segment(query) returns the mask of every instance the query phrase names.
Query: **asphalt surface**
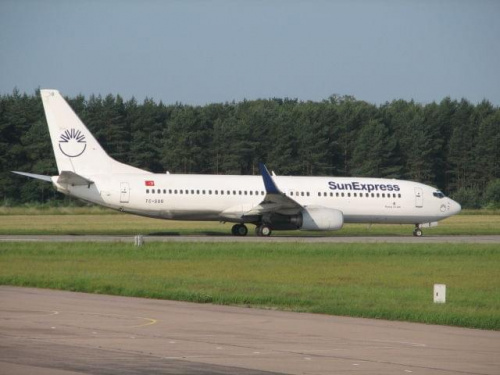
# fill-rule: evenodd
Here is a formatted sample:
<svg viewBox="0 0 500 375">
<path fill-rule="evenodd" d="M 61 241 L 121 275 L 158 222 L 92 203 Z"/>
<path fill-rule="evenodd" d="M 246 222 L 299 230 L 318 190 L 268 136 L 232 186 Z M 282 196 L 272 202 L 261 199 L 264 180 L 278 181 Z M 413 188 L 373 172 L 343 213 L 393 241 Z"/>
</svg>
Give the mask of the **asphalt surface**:
<svg viewBox="0 0 500 375">
<path fill-rule="evenodd" d="M 282 236 L 260 237 L 250 236 L 240 237 L 228 235 L 226 236 L 194 235 L 186 236 L 182 235 L 156 236 L 149 235 L 143 237 L 145 243 L 150 242 L 263 242 L 326 243 L 483 243 L 500 244 L 500 235 L 454 236 L 425 236 L 421 237 L 407 236 L 355 236 L 351 237 L 335 236 L 326 237 L 314 236 Z M 123 242 L 134 243 L 136 237 L 129 235 L 125 236 L 107 235 L 0 235 L 0 242 Z"/>
<path fill-rule="evenodd" d="M 275 373 L 290 374 L 500 374 L 500 332 L 376 320 L 351 318 L 155 300 L 0 286 L 0 373 L 5 375 L 16 374 L 48 374 L 63 375 L 89 373 L 96 374 L 234 374 L 252 375 Z"/>
</svg>

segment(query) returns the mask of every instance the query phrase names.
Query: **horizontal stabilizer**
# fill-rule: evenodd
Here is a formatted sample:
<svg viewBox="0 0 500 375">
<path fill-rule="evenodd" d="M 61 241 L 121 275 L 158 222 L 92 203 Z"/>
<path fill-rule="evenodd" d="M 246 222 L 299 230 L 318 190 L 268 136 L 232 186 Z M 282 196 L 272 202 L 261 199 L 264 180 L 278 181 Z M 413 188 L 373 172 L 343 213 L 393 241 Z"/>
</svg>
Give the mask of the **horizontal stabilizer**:
<svg viewBox="0 0 500 375">
<path fill-rule="evenodd" d="M 12 171 L 12 173 L 13 173 L 31 178 L 32 178 L 48 182 L 52 182 L 51 176 L 35 174 L 31 173 L 21 172 L 16 171 Z"/>
<path fill-rule="evenodd" d="M 85 178 L 73 172 L 69 171 L 62 171 L 59 176 L 57 180 L 58 185 L 59 184 L 69 184 L 74 186 L 85 185 L 90 185 L 94 183 L 93 181 Z"/>
</svg>

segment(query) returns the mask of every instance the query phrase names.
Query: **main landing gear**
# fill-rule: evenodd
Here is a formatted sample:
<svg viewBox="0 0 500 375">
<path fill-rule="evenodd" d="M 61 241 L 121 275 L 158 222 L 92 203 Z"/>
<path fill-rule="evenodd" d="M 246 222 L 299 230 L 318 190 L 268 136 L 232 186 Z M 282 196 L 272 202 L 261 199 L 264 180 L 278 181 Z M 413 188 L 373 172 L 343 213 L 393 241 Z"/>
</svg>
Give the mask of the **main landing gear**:
<svg viewBox="0 0 500 375">
<path fill-rule="evenodd" d="M 248 232 L 248 228 L 243 224 L 235 224 L 232 228 L 232 234 L 236 236 L 246 236 Z"/>
<path fill-rule="evenodd" d="M 415 228 L 413 232 L 413 235 L 417 237 L 421 237 L 423 234 L 423 233 L 421 229 L 419 224 L 415 224 Z"/>
<path fill-rule="evenodd" d="M 248 229 L 246 225 L 242 224 L 234 224 L 231 231 L 233 235 L 238 236 L 246 236 L 248 232 Z M 257 225 L 255 229 L 255 232 L 257 236 L 261 236 L 266 237 L 271 235 L 272 231 L 270 227 L 267 225 L 263 224 L 261 225 Z"/>
<path fill-rule="evenodd" d="M 256 235 L 259 236 L 266 236 L 266 237 L 271 235 L 272 231 L 270 227 L 264 224 L 256 226 L 255 231 Z"/>
</svg>

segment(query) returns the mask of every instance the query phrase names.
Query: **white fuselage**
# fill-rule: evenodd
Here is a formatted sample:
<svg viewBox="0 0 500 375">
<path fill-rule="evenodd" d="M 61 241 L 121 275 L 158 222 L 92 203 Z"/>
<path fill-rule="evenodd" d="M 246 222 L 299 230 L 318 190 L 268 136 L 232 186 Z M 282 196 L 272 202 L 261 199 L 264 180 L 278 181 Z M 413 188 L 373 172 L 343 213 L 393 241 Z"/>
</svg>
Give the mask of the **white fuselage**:
<svg viewBox="0 0 500 375">
<path fill-rule="evenodd" d="M 261 203 L 265 195 L 265 189 L 261 176 L 186 175 L 164 174 L 115 174 L 85 176 L 95 183 L 89 186 L 60 185 L 53 179 L 54 184 L 59 191 L 96 204 L 139 215 L 164 219 L 183 220 L 245 222 L 244 214 Z M 417 182 L 389 179 L 360 178 L 352 177 L 296 177 L 274 176 L 274 180 L 282 192 L 303 206 L 319 206 L 339 210 L 343 213 L 345 222 L 358 223 L 387 223 L 418 224 L 438 221 L 460 212 L 460 205 L 447 197 L 436 195 L 437 189 Z"/>
</svg>

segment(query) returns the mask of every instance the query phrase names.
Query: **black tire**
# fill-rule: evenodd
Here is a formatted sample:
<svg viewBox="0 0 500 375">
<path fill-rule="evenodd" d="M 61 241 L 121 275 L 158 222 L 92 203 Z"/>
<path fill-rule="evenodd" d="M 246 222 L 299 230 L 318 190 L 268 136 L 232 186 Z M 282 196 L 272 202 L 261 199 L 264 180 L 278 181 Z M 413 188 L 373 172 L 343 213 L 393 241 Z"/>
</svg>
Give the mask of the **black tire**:
<svg viewBox="0 0 500 375">
<path fill-rule="evenodd" d="M 270 227 L 266 225 L 261 225 L 258 232 L 259 236 L 267 237 L 271 235 L 272 231 Z"/>
<path fill-rule="evenodd" d="M 233 228 L 236 227 L 236 235 L 239 236 L 246 236 L 248 232 L 248 228 L 243 224 L 238 224 L 233 227 Z"/>
<path fill-rule="evenodd" d="M 267 237 L 271 235 L 272 231 L 271 227 L 267 225 L 263 224 L 261 225 L 256 226 L 255 230 L 255 234 L 258 236 L 263 237 Z"/>
</svg>

